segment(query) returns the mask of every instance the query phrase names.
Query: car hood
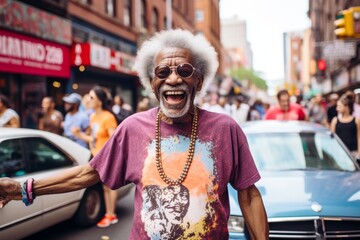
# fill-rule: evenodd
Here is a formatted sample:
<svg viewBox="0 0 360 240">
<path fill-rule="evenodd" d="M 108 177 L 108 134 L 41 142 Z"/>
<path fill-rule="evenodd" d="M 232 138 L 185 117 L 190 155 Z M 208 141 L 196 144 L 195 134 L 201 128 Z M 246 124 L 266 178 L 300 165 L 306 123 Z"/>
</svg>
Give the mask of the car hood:
<svg viewBox="0 0 360 240">
<path fill-rule="evenodd" d="M 269 218 L 288 217 L 329 216 L 336 217 L 360 217 L 360 172 L 318 171 L 277 171 L 275 172 L 261 172 L 262 179 L 256 185 L 261 193 L 267 213 Z M 238 209 L 233 209 L 233 205 L 236 201 L 234 198 L 235 191 L 230 190 L 230 201 L 233 215 L 239 213 Z"/>
</svg>

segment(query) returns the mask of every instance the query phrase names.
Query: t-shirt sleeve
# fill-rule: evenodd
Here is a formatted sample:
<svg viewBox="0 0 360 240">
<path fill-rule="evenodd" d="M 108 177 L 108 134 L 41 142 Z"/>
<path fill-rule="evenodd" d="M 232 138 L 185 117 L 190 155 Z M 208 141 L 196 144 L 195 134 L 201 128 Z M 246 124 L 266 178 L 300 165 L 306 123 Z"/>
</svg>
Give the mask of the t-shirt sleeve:
<svg viewBox="0 0 360 240">
<path fill-rule="evenodd" d="M 232 133 L 233 155 L 234 159 L 232 177 L 230 181 L 231 185 L 237 190 L 241 190 L 245 189 L 249 187 L 255 183 L 260 179 L 260 175 L 258 171 L 249 148 L 249 146 L 245 135 L 239 126 L 234 126 L 235 130 Z"/>
<path fill-rule="evenodd" d="M 102 182 L 107 186 L 112 189 L 116 189 L 123 186 L 127 184 L 125 180 L 126 176 L 125 177 L 127 165 L 126 158 L 127 144 L 125 134 L 126 131 L 122 128 L 120 126 L 96 156 L 89 163 L 98 173 Z"/>
</svg>

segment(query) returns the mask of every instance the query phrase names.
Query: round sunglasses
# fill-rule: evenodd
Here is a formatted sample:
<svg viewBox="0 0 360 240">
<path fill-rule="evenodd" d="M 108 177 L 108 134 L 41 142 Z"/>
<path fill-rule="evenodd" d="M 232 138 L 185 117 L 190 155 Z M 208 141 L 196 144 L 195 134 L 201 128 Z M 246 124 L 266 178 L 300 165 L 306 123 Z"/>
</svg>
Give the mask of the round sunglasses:
<svg viewBox="0 0 360 240">
<path fill-rule="evenodd" d="M 196 70 L 191 64 L 187 63 L 183 63 L 176 66 L 160 65 L 156 66 L 154 70 L 155 77 L 161 80 L 167 79 L 175 69 L 176 74 L 182 78 L 189 78 L 193 75 L 195 70 Z"/>
</svg>

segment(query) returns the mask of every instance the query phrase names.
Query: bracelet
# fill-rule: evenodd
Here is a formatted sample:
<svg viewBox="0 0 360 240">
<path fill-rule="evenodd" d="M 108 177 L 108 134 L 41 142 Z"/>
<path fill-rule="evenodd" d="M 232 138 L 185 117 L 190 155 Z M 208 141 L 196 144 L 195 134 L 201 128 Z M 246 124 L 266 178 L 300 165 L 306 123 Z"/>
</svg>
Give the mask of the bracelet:
<svg viewBox="0 0 360 240">
<path fill-rule="evenodd" d="M 35 179 L 31 178 L 27 180 L 26 181 L 26 190 L 28 198 L 29 205 L 30 204 L 32 204 L 35 198 L 34 192 L 33 189 L 33 184 L 34 180 Z"/>
<path fill-rule="evenodd" d="M 22 202 L 26 205 L 24 206 L 28 206 L 32 204 L 30 202 L 29 204 L 28 197 L 26 189 L 26 182 L 22 182 L 20 183 L 22 198 Z"/>
</svg>

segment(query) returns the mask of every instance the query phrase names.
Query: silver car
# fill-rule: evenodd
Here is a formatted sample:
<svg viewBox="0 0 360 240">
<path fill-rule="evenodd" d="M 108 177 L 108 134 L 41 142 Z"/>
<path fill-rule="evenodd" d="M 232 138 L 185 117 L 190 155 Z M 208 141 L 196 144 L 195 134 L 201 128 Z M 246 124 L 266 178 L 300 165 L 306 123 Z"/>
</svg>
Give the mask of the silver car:
<svg viewBox="0 0 360 240">
<path fill-rule="evenodd" d="M 360 169 L 358 164 L 338 137 L 328 129 L 314 123 L 291 121 L 260 121 L 243 124 L 242 128 L 247 137 L 248 143 L 258 169 L 262 177 L 256 185 L 261 193 L 267 213 L 269 223 L 270 239 L 360 239 Z M 241 212 L 237 203 L 237 192 L 229 186 L 229 193 L 231 208 L 231 216 L 229 222 L 230 239 L 246 239 L 246 230 Z"/>
<path fill-rule="evenodd" d="M 91 154 L 89 150 L 66 138 L 58 135 L 43 131 L 27 129 L 20 129 L 0 128 L 0 177 L 8 177 L 20 181 L 25 180 L 31 177 L 36 180 L 47 176 L 60 174 L 61 170 L 82 164 L 86 164 L 90 160 Z M 103 192 L 101 184 L 97 184 L 89 188 L 69 193 L 43 196 L 37 197 L 32 205 L 27 207 L 20 201 L 12 201 L 4 208 L 0 210 L 0 239 L 5 239 L 10 240 L 23 238 L 65 220 L 72 219 L 75 224 L 85 227 L 95 225 L 104 214 Z"/>
</svg>

